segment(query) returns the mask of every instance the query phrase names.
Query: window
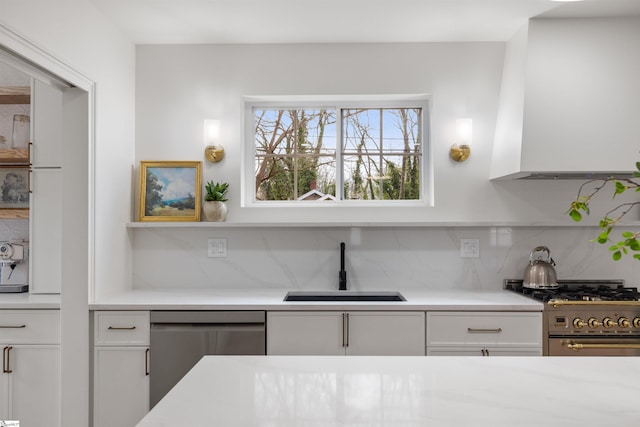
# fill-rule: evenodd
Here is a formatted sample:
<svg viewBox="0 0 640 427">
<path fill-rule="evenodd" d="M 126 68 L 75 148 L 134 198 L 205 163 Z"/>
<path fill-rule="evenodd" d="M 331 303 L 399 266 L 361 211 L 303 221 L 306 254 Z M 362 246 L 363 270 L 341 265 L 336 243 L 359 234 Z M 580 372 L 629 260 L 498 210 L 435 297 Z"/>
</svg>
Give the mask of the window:
<svg viewBox="0 0 640 427">
<path fill-rule="evenodd" d="M 383 106 L 369 102 L 330 104 L 319 106 L 305 104 L 281 106 L 263 103 L 250 104 L 250 114 L 253 172 L 251 195 L 255 203 L 286 201 L 302 205 L 318 201 L 324 204 L 357 203 L 364 201 L 388 202 L 395 201 L 424 201 L 424 146 L 426 102 L 389 102 Z"/>
</svg>

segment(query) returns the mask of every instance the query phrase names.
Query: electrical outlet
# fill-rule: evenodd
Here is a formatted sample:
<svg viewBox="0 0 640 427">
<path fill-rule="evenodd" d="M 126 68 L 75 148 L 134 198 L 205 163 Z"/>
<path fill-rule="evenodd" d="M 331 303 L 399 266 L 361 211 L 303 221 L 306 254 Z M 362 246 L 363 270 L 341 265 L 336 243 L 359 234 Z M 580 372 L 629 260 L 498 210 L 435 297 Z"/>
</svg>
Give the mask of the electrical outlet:
<svg viewBox="0 0 640 427">
<path fill-rule="evenodd" d="M 227 238 L 208 238 L 208 257 L 213 258 L 227 258 Z"/>
<path fill-rule="evenodd" d="M 480 254 L 480 243 L 479 239 L 460 239 L 460 257 L 465 258 L 479 258 Z"/>
</svg>

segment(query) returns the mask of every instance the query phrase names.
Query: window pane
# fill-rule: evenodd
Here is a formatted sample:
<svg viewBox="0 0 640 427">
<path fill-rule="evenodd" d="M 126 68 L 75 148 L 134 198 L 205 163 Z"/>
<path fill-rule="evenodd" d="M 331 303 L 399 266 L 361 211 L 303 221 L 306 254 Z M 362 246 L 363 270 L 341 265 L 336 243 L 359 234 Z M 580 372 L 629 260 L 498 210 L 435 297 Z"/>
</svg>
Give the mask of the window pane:
<svg viewBox="0 0 640 427">
<path fill-rule="evenodd" d="M 376 109 L 342 109 L 343 119 L 343 132 L 344 134 L 343 145 L 345 153 L 375 153 L 380 151 L 380 110 Z"/>
<path fill-rule="evenodd" d="M 255 135 L 255 152 L 256 156 L 255 173 L 256 180 L 255 187 L 257 200 L 309 200 L 313 197 L 324 199 L 335 199 L 336 163 L 336 129 L 335 110 L 327 109 L 271 109 L 255 108 L 254 113 Z"/>
<path fill-rule="evenodd" d="M 336 190 L 336 162 L 334 157 L 309 157 L 300 159 L 298 183 L 298 188 L 296 200 L 303 201 L 326 200 L 335 200 Z"/>
<path fill-rule="evenodd" d="M 256 187 L 256 200 L 293 200 L 294 196 L 294 177 L 292 159 L 279 157 L 257 158 Z"/>
<path fill-rule="evenodd" d="M 305 110 L 305 116 L 306 122 L 304 128 L 307 131 L 305 137 L 307 146 L 317 154 L 330 154 L 335 156 L 336 148 L 336 126 L 335 111 L 319 110 Z"/>
<path fill-rule="evenodd" d="M 419 132 L 419 109 L 385 109 L 383 112 L 383 140 L 382 144 L 384 153 L 411 153 L 420 147 Z"/>
<path fill-rule="evenodd" d="M 346 109 L 342 111 L 343 125 L 343 147 L 344 187 L 345 199 L 356 200 L 413 200 L 421 198 L 420 180 L 421 150 L 421 132 L 420 125 L 421 108 L 389 108 L 387 109 Z"/>
<path fill-rule="evenodd" d="M 286 154 L 287 148 L 291 149 L 291 133 L 293 126 L 292 116 L 295 117 L 295 112 L 291 112 L 286 110 L 271 110 L 257 109 L 254 111 L 255 125 L 255 144 L 256 154 L 264 154 L 269 153 Z"/>
<path fill-rule="evenodd" d="M 345 156 L 343 160 L 344 166 L 345 199 L 350 200 L 377 200 L 381 198 L 381 193 L 380 184 L 381 180 L 380 167 L 380 156 Z"/>
<path fill-rule="evenodd" d="M 414 200 L 420 198 L 420 160 L 419 156 L 385 156 L 383 160 L 383 166 L 384 170 L 383 179 L 383 198 L 387 200 Z"/>
</svg>

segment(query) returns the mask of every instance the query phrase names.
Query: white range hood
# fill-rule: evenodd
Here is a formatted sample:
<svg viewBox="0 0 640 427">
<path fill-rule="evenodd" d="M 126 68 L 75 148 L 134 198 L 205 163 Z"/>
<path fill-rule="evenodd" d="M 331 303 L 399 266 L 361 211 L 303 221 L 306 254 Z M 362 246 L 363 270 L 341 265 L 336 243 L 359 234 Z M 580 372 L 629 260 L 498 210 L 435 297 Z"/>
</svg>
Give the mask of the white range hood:
<svg viewBox="0 0 640 427">
<path fill-rule="evenodd" d="M 507 45 L 490 174 L 490 179 L 581 179 L 611 175 L 628 176 L 635 168 L 635 162 L 640 160 L 640 18 L 575 18 L 571 19 L 533 19 L 510 40 Z"/>
</svg>

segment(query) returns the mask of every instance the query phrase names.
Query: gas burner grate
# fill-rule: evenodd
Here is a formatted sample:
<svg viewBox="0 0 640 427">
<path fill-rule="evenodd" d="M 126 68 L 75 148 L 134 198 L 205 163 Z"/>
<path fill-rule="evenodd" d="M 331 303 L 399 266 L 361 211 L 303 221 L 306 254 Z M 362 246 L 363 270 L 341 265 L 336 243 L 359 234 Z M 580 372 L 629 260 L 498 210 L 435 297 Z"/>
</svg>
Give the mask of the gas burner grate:
<svg viewBox="0 0 640 427">
<path fill-rule="evenodd" d="M 530 297 L 543 302 L 553 299 L 572 301 L 640 301 L 640 294 L 637 287 L 625 287 L 623 280 L 601 281 L 591 281 L 587 280 L 578 282 L 574 281 L 558 281 L 559 287 L 555 289 L 535 289 L 525 288 L 522 284 L 522 280 L 517 280 L 507 279 L 504 288 Z"/>
</svg>

